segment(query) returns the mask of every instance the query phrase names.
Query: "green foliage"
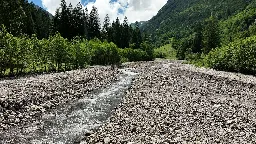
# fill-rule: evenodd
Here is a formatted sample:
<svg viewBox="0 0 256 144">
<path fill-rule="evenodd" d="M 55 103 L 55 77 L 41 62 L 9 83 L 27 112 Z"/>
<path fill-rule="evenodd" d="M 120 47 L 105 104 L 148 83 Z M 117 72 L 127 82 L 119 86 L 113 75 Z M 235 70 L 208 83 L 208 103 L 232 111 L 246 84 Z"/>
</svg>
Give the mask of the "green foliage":
<svg viewBox="0 0 256 144">
<path fill-rule="evenodd" d="M 24 0 L 1 0 L 0 5 L 1 9 L 0 10 L 0 24 L 4 24 L 9 32 L 15 36 L 21 36 L 22 34 L 26 34 L 31 36 L 33 34 L 37 34 L 38 38 L 42 39 L 48 37 L 50 32 L 51 16 L 48 12 L 37 6 L 36 6 L 32 3 L 28 3 L 28 1 Z"/>
<path fill-rule="evenodd" d="M 72 45 L 70 47 L 71 56 L 70 58 L 72 61 L 76 69 L 81 68 L 87 67 L 85 66 L 89 64 L 91 63 L 92 55 L 91 57 L 92 53 L 92 52 L 93 51 L 89 50 L 88 45 L 89 42 L 87 40 L 78 38 L 77 36 L 74 40 L 73 38 Z"/>
<path fill-rule="evenodd" d="M 145 41 L 141 43 L 140 48 L 141 49 L 146 52 L 146 59 L 143 59 L 149 61 L 150 61 L 154 59 L 154 49 L 153 45 L 146 41 Z"/>
<path fill-rule="evenodd" d="M 219 37 L 220 33 L 219 31 L 218 20 L 214 17 L 212 16 L 208 19 L 207 20 L 206 18 L 205 25 L 203 33 L 203 42 L 204 48 L 203 46 L 203 51 L 206 55 L 208 53 L 213 49 L 219 46 L 220 44 L 220 35 Z"/>
<path fill-rule="evenodd" d="M 113 43 L 102 42 L 96 39 L 89 42 L 89 46 L 92 51 L 93 55 L 92 54 L 92 59 L 91 64 L 94 65 L 104 65 L 117 64 L 119 63 L 121 59 L 118 51 L 118 47 Z"/>
<path fill-rule="evenodd" d="M 145 61 L 148 57 L 147 53 L 144 51 L 140 49 L 124 48 L 126 49 L 121 49 L 119 52 L 122 57 L 122 59 L 124 62 L 128 60 L 129 61 Z"/>
<path fill-rule="evenodd" d="M 220 23 L 220 27 L 222 31 L 221 37 L 222 37 L 221 41 L 223 45 L 229 44 L 229 43 L 239 39 L 252 36 L 256 34 L 255 31 L 255 26 L 256 12 L 256 8 L 254 7 L 248 7 L 242 11 L 230 17 L 226 20 L 222 20 Z"/>
<path fill-rule="evenodd" d="M 168 44 L 166 45 L 156 49 L 154 49 L 154 57 L 157 58 L 162 58 L 171 59 L 173 59 L 171 60 L 176 59 L 176 51 L 172 46 L 172 44 Z"/>
<path fill-rule="evenodd" d="M 169 40 L 169 38 L 174 37 L 179 39 L 189 37 L 193 31 L 193 27 L 197 24 L 203 21 L 211 16 L 215 16 L 219 20 L 227 20 L 231 16 L 233 16 L 250 6 L 251 9 L 256 6 L 251 4 L 256 2 L 253 0 L 210 0 L 212 1 L 206 0 L 181 0 L 183 1 L 175 0 L 169 0 L 160 10 L 153 18 L 146 22 L 141 26 L 141 30 L 151 34 L 151 39 L 157 46 L 161 45 L 165 45 Z"/>
<path fill-rule="evenodd" d="M 14 37 L 12 34 L 8 33 L 4 26 L 0 31 L 0 76 L 9 75 L 17 75 L 27 73 L 49 72 L 54 71 L 62 71 L 83 68 L 89 65 L 106 65 L 119 64 L 120 62 L 131 61 L 138 61 L 153 60 L 153 48 L 150 44 L 145 42 L 141 44 L 141 49 L 130 49 L 132 48 L 122 49 L 118 48 L 113 42 L 109 43 L 106 41 L 103 42 L 98 39 L 88 40 L 77 37 L 70 41 L 62 37 L 59 33 L 46 39 L 39 40 L 34 34 L 31 38 L 26 36 L 18 37 Z"/>
<path fill-rule="evenodd" d="M 252 36 L 245 39 L 237 40 L 225 46 L 223 46 L 217 49 L 210 52 L 204 59 L 206 66 L 208 66 L 218 70 L 233 71 L 240 72 L 244 73 L 255 74 L 256 70 L 255 71 L 256 63 L 256 36 Z"/>
</svg>

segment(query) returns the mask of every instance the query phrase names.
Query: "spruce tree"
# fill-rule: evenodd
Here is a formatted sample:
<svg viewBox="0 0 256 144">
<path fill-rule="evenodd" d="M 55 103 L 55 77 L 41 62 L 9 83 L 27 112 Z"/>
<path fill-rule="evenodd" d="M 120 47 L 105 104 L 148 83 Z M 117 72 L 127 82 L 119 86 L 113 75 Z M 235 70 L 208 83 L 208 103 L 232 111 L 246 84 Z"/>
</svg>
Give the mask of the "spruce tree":
<svg viewBox="0 0 256 144">
<path fill-rule="evenodd" d="M 89 39 L 98 38 L 100 38 L 100 21 L 98 11 L 96 7 L 94 6 L 93 6 L 89 16 L 88 34 Z"/>
<path fill-rule="evenodd" d="M 108 41 L 109 43 L 110 41 L 110 37 L 109 39 L 110 35 L 110 19 L 108 15 L 108 13 L 105 18 L 103 23 L 102 34 L 102 38 Z"/>
<path fill-rule="evenodd" d="M 132 33 L 132 43 L 134 48 L 140 48 L 140 44 L 142 43 L 142 37 L 141 32 L 139 28 L 139 24 L 136 20 L 135 25 L 136 26 Z"/>
<path fill-rule="evenodd" d="M 4 24 L 9 32 L 16 36 L 21 34 L 24 30 L 25 24 L 25 20 L 26 16 L 22 6 L 24 2 L 25 1 L 19 0 L 1 0 L 0 3 L 0 24 Z"/>
<path fill-rule="evenodd" d="M 214 48 L 218 47 L 220 44 L 220 37 L 218 21 L 215 17 L 211 16 L 210 18 L 205 21 L 205 26 L 203 35 L 204 43 L 204 47 L 203 51 L 206 55 L 207 54 Z"/>
<path fill-rule="evenodd" d="M 55 13 L 55 15 L 53 19 L 52 33 L 53 35 L 57 33 L 58 32 L 60 32 L 60 27 L 61 23 L 60 18 L 60 13 L 58 8 Z"/>
<path fill-rule="evenodd" d="M 67 5 L 65 0 L 61 0 L 61 5 L 60 10 L 61 8 L 60 19 L 60 26 L 59 31 L 62 37 L 63 36 L 64 38 L 68 38 L 69 36 L 69 17 Z"/>
<path fill-rule="evenodd" d="M 131 37 L 130 30 L 128 22 L 128 18 L 126 17 L 125 16 L 122 26 L 122 41 L 121 39 L 122 43 L 121 41 L 122 45 L 121 48 L 129 48 L 129 45 Z"/>
<path fill-rule="evenodd" d="M 67 22 L 66 22 L 68 29 L 66 29 L 67 36 L 66 39 L 67 37 L 70 41 L 76 34 L 75 27 L 76 20 L 75 22 L 73 11 L 73 7 L 71 3 L 70 3 L 67 10 Z"/>
<path fill-rule="evenodd" d="M 203 44 L 203 27 L 201 23 L 200 23 L 196 24 L 196 25 L 194 29 L 193 39 L 192 42 L 192 46 L 191 46 L 193 54 L 194 53 L 200 53 L 202 52 Z"/>
<path fill-rule="evenodd" d="M 122 43 L 121 39 L 122 33 L 122 24 L 121 26 L 118 16 L 116 20 L 112 25 L 113 29 L 113 41 L 119 48 L 122 47 Z"/>
<path fill-rule="evenodd" d="M 84 15 L 83 15 L 84 29 L 85 34 L 84 37 L 88 39 L 89 37 L 88 36 L 89 22 L 89 17 L 88 10 L 89 9 L 85 8 Z"/>
</svg>

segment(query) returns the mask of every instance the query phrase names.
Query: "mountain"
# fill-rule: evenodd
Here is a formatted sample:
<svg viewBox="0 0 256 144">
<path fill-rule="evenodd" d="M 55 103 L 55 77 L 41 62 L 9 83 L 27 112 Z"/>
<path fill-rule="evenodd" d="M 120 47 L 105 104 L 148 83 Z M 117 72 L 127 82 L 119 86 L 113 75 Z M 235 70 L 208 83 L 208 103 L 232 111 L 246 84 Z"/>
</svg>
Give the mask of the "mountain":
<svg viewBox="0 0 256 144">
<path fill-rule="evenodd" d="M 145 21 L 140 21 L 137 23 L 139 27 L 141 27 L 147 22 Z M 130 25 L 134 28 L 136 27 L 136 21 L 135 23 L 131 23 Z"/>
<path fill-rule="evenodd" d="M 26 0 L 1 0 L 0 5 L 0 25 L 4 25 L 9 32 L 15 36 L 19 36 L 23 34 L 25 34 L 31 36 L 32 34 L 36 34 L 39 39 L 46 38 L 48 37 L 50 33 L 51 21 L 53 17 L 50 13 L 32 3 L 30 3 Z"/>
<path fill-rule="evenodd" d="M 216 17 L 220 21 L 224 21 L 240 13 L 246 9 L 255 8 L 255 0 L 168 0 L 168 2 L 159 10 L 158 14 L 148 21 L 141 26 L 141 30 L 151 35 L 152 41 L 156 43 L 156 45 L 162 45 L 168 42 L 171 37 L 180 38 L 188 37 L 192 33 L 193 29 L 198 23 L 202 23 L 205 19 L 209 18 L 211 15 Z"/>
<path fill-rule="evenodd" d="M 51 18 L 55 17 L 54 16 L 46 10 L 39 6 L 34 4 L 34 3 L 31 2 L 30 4 L 36 8 L 36 9 L 45 13 Z"/>
</svg>

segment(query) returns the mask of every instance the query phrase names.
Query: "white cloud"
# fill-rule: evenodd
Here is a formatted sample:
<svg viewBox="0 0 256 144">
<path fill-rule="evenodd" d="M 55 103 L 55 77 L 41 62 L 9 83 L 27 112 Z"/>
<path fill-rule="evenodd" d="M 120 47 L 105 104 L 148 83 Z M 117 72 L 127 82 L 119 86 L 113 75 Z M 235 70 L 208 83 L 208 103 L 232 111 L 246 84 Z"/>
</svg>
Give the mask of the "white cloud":
<svg viewBox="0 0 256 144">
<path fill-rule="evenodd" d="M 127 0 L 129 4 L 129 5 L 124 14 L 126 16 L 127 16 L 130 22 L 141 21 L 146 21 L 153 17 L 153 16 L 157 14 L 157 13 L 167 2 L 167 0 Z"/>
<path fill-rule="evenodd" d="M 121 21 L 122 21 L 125 15 L 126 17 L 127 15 L 129 22 L 141 21 L 145 21 L 148 20 L 158 13 L 158 11 L 166 4 L 167 0 L 118 0 L 115 2 L 111 2 L 111 0 L 97 0 L 94 2 L 86 2 L 86 6 L 88 9 L 90 13 L 91 10 L 93 5 L 97 7 L 102 23 L 107 13 L 112 21 L 115 20 L 118 16 Z M 43 5 L 50 13 L 54 14 L 56 9 L 60 6 L 60 1 L 62 0 L 42 0 Z M 72 5 L 75 6 L 81 0 L 66 0 L 68 4 L 69 3 L 72 2 Z M 118 13 L 118 12 L 120 8 L 124 12 L 122 13 Z"/>
<path fill-rule="evenodd" d="M 45 7 L 47 10 L 49 12 L 54 15 L 56 10 L 56 9 L 60 7 L 61 0 L 42 0 L 42 4 L 44 8 Z M 67 5 L 71 4 L 70 3 L 74 6 L 75 6 L 81 1 L 79 0 L 66 0 Z"/>
</svg>

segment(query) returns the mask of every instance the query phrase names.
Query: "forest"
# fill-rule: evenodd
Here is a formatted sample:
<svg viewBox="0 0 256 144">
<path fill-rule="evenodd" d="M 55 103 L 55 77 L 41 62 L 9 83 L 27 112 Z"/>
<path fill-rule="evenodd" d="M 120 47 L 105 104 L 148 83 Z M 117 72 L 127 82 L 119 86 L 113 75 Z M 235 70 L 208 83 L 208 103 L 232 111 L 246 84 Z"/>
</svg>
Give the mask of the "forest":
<svg viewBox="0 0 256 144">
<path fill-rule="evenodd" d="M 90 12 L 79 3 L 74 7 L 62 0 L 60 6 L 56 11 L 55 16 L 53 16 L 43 9 L 25 0 L 2 0 L 0 4 L 4 9 L 1 9 L 0 16 L 0 24 L 2 24 L 0 31 L 0 76 L 13 76 L 31 73 L 37 73 L 72 70 L 80 68 L 84 68 L 89 65 L 109 65 L 113 64 L 117 65 L 123 62 L 132 61 L 141 61 L 152 60 L 154 56 L 153 51 L 153 46 L 147 40 L 147 36 L 141 33 L 138 22 L 132 25 L 129 24 L 127 16 L 122 23 L 117 17 L 116 21 L 110 22 L 110 18 L 107 14 L 102 25 L 101 25 L 97 8 L 94 6 Z"/>
<path fill-rule="evenodd" d="M 181 1 L 171 0 L 159 11 L 157 15 L 140 27 L 143 32 L 150 33 L 150 42 L 153 43 L 157 47 L 164 47 L 169 46 L 168 50 L 176 54 L 176 58 L 182 60 L 187 60 L 187 62 L 195 65 L 213 68 L 219 70 L 245 73 L 246 74 L 256 74 L 255 64 L 256 62 L 256 44 L 255 46 L 256 38 L 256 2 L 252 0 L 216 1 L 203 1 L 195 0 Z M 173 54 L 168 54 L 159 48 L 158 49 L 160 51 L 157 56 L 165 58 Z"/>
<path fill-rule="evenodd" d="M 31 73 L 36 73 L 71 70 L 85 67 L 89 65 L 102 65 L 119 64 L 123 62 L 134 61 L 147 61 L 156 58 L 176 59 L 185 60 L 189 63 L 197 65 L 221 70 L 255 74 L 256 52 L 255 48 L 256 22 L 256 2 L 253 0 L 232 0 L 223 1 L 215 0 L 211 1 L 189 0 L 180 1 L 176 0 L 169 0 L 163 8 L 159 10 L 158 14 L 148 21 L 138 22 L 130 24 L 126 16 L 122 22 L 119 18 L 111 22 L 107 14 L 105 18 L 103 24 L 101 24 L 97 8 L 94 6 L 90 12 L 79 3 L 75 7 L 62 0 L 60 6 L 56 11 L 54 16 L 43 9 L 25 0 L 2 0 L 0 3 L 0 22 L 1 26 L 0 31 L 0 76 L 13 76 Z"/>
</svg>

